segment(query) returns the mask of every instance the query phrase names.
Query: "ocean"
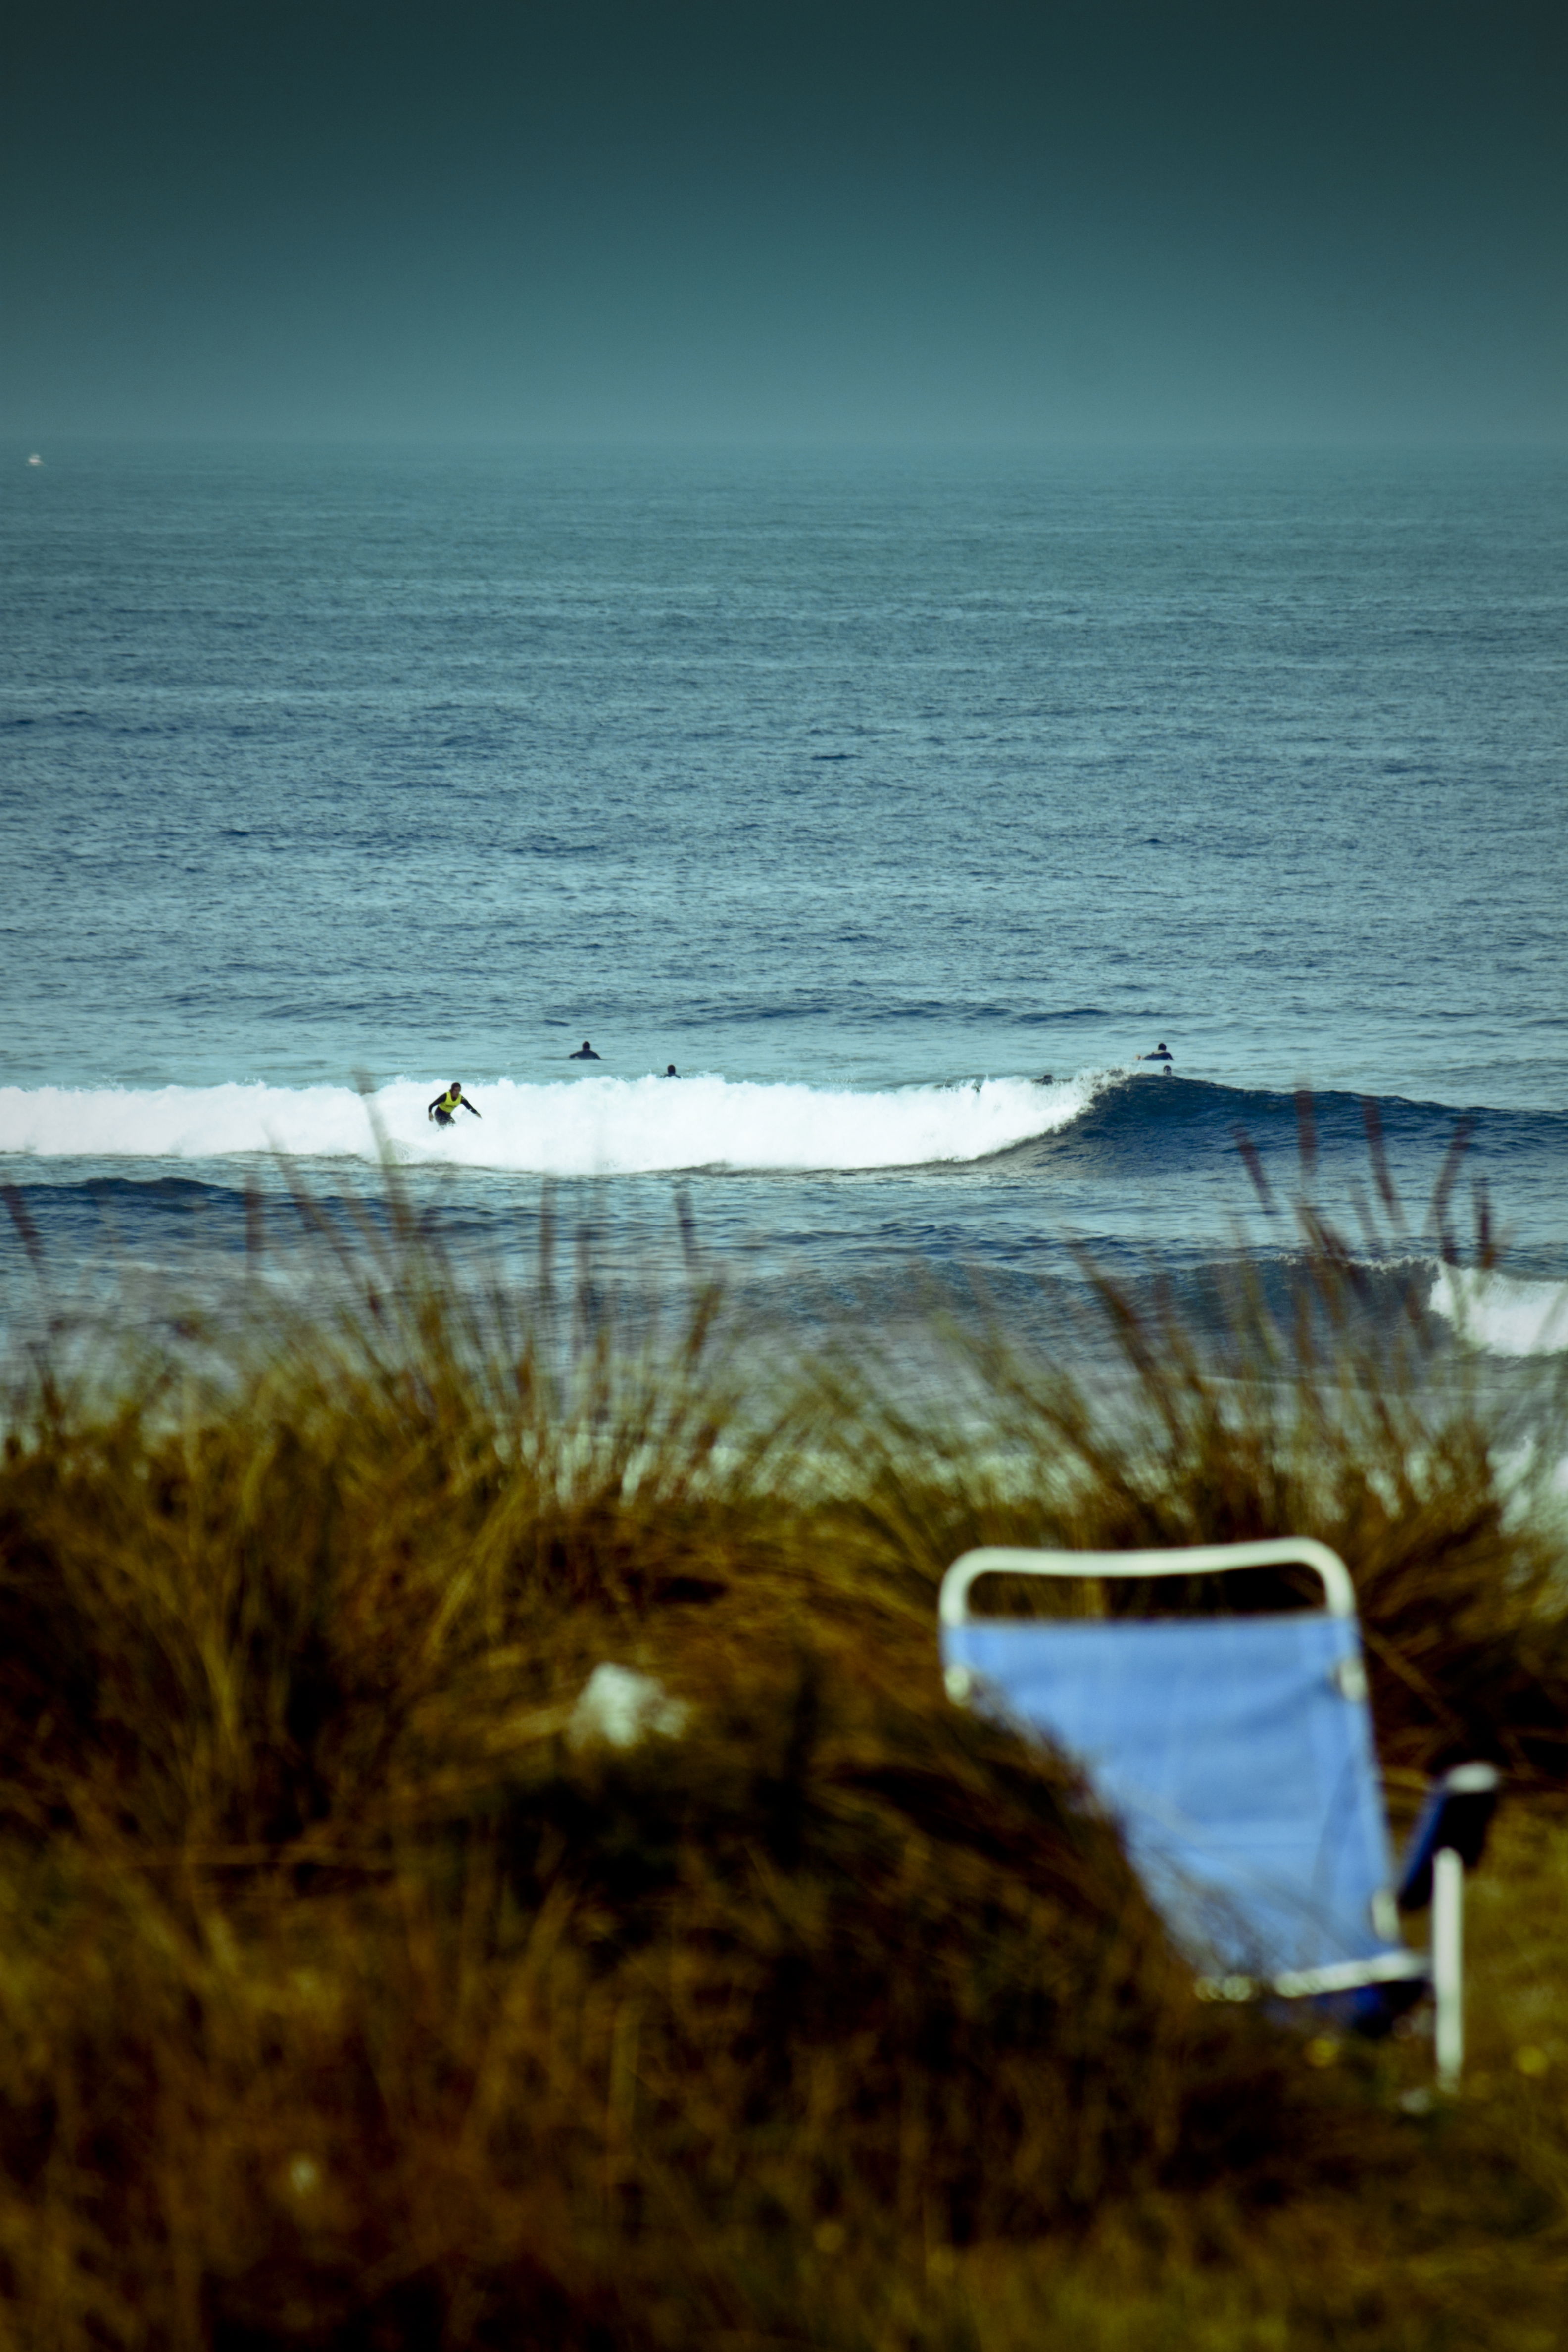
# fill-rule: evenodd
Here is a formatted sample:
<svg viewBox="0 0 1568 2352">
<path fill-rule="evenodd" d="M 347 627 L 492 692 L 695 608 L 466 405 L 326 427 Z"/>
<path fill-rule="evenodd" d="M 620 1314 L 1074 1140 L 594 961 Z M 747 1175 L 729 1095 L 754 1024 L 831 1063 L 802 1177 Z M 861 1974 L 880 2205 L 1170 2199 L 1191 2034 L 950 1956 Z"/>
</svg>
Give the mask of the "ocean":
<svg viewBox="0 0 1568 2352">
<path fill-rule="evenodd" d="M 0 831 L 5 873 L 0 1165 L 15 1213 L 0 1234 L 0 1326 L 15 1339 L 63 1310 L 174 1318 L 193 1291 L 217 1304 L 260 1232 L 308 1267 L 296 1188 L 326 1204 L 377 1197 L 382 1153 L 459 1268 L 522 1265 L 548 1208 L 635 1286 L 677 1264 L 679 1193 L 706 1254 L 763 1313 L 797 1320 L 836 1299 L 892 1323 L 915 1297 L 975 1285 L 1026 1328 L 1046 1289 L 1093 1261 L 1206 1297 L 1205 1276 L 1242 1255 L 1288 1280 L 1294 1229 L 1259 1207 L 1247 1161 L 1286 1200 L 1303 1180 L 1300 1094 L 1310 1090 L 1310 1181 L 1403 1312 L 1413 1288 L 1462 1345 L 1520 1361 L 1568 1350 L 1568 827 L 1564 791 L 1564 468 L 1542 453 L 720 454 L 68 446 L 0 466 Z M 1460 1244 L 1487 1201 L 1499 1268 L 1479 1286 L 1447 1266 L 1426 1204 L 1462 1129 L 1447 1216 Z M 1370 1234 L 1369 1103 L 1410 1228 Z M 458 1077 L 480 1114 L 438 1131 L 425 1107 Z"/>
</svg>

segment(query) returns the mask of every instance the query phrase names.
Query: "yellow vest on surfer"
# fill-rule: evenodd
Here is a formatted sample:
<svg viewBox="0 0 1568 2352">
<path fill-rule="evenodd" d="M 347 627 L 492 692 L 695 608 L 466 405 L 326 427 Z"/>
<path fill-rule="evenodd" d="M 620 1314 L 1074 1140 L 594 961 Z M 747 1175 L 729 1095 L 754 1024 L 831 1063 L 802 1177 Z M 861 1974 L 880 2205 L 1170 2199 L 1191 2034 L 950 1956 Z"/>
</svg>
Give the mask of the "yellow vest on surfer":
<svg viewBox="0 0 1568 2352">
<path fill-rule="evenodd" d="M 463 1094 L 460 1082 L 454 1081 L 444 1095 L 440 1096 L 427 1107 L 427 1116 L 440 1127 L 447 1127 L 453 1124 L 457 1108 L 460 1107 L 471 1111 L 476 1117 L 480 1116 L 476 1108 Z"/>
</svg>

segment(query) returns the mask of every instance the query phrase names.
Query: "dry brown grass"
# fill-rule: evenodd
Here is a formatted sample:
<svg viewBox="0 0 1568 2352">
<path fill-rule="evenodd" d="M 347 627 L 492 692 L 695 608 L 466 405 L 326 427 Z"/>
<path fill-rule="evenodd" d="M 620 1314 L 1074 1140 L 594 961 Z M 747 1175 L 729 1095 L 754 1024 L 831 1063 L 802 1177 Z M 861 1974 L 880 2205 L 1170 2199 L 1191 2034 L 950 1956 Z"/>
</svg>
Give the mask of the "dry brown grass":
<svg viewBox="0 0 1568 2352">
<path fill-rule="evenodd" d="M 952 1342 L 962 1421 L 839 1356 L 763 1398 L 716 1338 L 716 1297 L 696 1283 L 678 1330 L 633 1349 L 581 1282 L 559 1315 L 460 1295 L 443 1268 L 399 1234 L 345 1272 L 337 1301 L 199 1384 L 155 1365 L 104 1402 L 46 1370 L 17 1402 L 0 1475 L 0 2342 L 36 2347 L 888 2346 L 1004 2352 L 1021 2347 L 1546 2347 L 1568 2263 L 1568 2018 L 1562 1997 L 1568 1613 L 1551 1535 L 1503 1502 L 1481 1408 L 1354 1361 L 1332 1235 L 1313 1242 L 1321 1327 L 1280 1387 L 1280 1336 L 1252 1300 L 1253 1367 L 1208 1367 L 1182 1329 L 1104 1288 L 1133 1380 L 1116 1413 L 996 1339 Z M 942 1697 L 931 1618 L 936 1577 L 959 1549 L 994 1538 L 1120 1545 L 1307 1529 L 1344 1552 L 1362 1591 L 1386 1754 L 1405 1769 L 1464 1748 L 1503 1756 L 1521 1790 L 1475 1906 L 1474 2071 L 1460 2105 L 1418 2116 L 1400 2103 L 1427 2074 L 1418 2045 L 1343 2048 L 1203 2004 L 1067 1770 Z M 623 1750 L 571 1737 L 574 1701 L 601 1660 L 651 1673 L 689 1709 L 684 1728 Z"/>
</svg>

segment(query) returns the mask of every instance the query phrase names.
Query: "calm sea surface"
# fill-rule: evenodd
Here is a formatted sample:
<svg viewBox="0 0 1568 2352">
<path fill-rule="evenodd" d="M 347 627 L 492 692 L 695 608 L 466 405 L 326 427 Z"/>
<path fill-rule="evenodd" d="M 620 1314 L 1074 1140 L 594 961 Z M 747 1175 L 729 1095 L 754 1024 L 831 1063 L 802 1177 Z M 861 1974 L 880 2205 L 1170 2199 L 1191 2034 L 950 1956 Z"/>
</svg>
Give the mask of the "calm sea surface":
<svg viewBox="0 0 1568 2352">
<path fill-rule="evenodd" d="M 1238 1128 L 1285 1190 L 1295 1181 L 1298 1084 L 1314 1087 L 1321 1181 L 1342 1206 L 1368 1171 L 1361 1100 L 1373 1098 L 1415 1223 L 1462 1114 L 1470 1138 L 1454 1213 L 1484 1179 L 1508 1242 L 1484 1333 L 1494 1346 L 1550 1348 L 1568 1267 L 1568 819 L 1563 749 L 1565 474 L 1545 457 L 707 457 L 68 448 L 0 464 L 0 845 L 5 866 L 0 1159 L 60 1285 L 220 1262 L 243 1245 L 247 1191 L 287 1201 L 280 1151 L 323 1196 L 368 1178 L 380 1134 L 459 1254 L 525 1246 L 543 1186 L 629 1262 L 665 1248 L 677 1181 L 710 1245 L 776 1297 L 851 1282 L 896 1302 L 912 1263 L 978 1266 L 1005 1290 L 1062 1261 L 1064 1237 L 1180 1271 L 1226 1249 L 1249 1197 Z M 14 1232 L 0 1242 L 0 1311 L 16 1313 L 34 1274 Z M 482 1114 L 440 1134 L 424 1107 L 458 1076 Z M 1175 1075 L 1136 1061 L 1163 1040 Z"/>
</svg>

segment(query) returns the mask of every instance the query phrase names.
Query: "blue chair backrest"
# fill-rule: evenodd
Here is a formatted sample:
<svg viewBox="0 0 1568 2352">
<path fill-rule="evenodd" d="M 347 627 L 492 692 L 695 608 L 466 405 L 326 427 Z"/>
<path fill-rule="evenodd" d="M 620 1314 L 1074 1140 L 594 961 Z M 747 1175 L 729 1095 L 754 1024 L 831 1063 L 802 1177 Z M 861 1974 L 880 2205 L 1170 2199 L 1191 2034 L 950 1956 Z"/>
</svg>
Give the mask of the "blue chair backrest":
<svg viewBox="0 0 1568 2352">
<path fill-rule="evenodd" d="M 1399 1951 L 1391 1886 L 1390 1855 L 1354 1615 L 1311 1612 L 1218 1618 L 999 1620 L 944 1623 L 942 1639 L 950 1687 L 1045 1738 L 1079 1764 L 1099 1799 L 1118 1822 L 1133 1864 L 1173 1934 L 1200 1969 L 1215 1977 L 1266 1979 L 1368 1961 Z M 1095 1575 L 1099 1558 L 1078 1555 L 1077 1573 Z M 1183 1556 L 1165 1555 L 1159 1573 L 1173 1572 Z M 1021 1556 L 980 1554 L 1000 1565 Z"/>
</svg>

